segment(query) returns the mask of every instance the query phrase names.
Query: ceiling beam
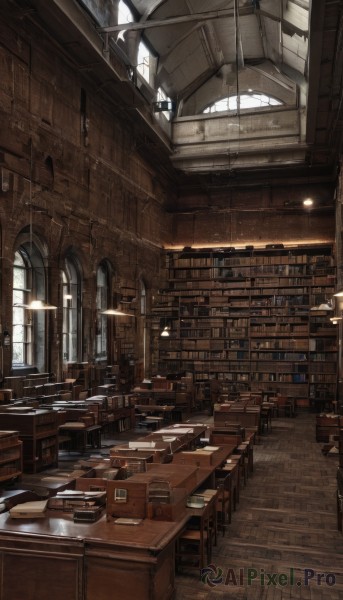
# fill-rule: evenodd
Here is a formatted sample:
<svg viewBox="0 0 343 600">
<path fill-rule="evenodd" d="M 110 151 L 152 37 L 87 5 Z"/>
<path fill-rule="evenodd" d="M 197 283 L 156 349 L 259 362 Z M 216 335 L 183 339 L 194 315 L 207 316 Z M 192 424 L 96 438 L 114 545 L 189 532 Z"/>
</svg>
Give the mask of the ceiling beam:
<svg viewBox="0 0 343 600">
<path fill-rule="evenodd" d="M 226 17 L 234 18 L 235 14 L 235 8 L 227 9 L 202 13 L 197 13 L 176 17 L 172 17 L 161 20 L 146 20 L 139 22 L 132 22 L 109 26 L 96 28 L 101 33 L 113 34 L 128 30 L 133 31 L 140 31 L 152 28 L 175 25 L 196 21 L 198 22 L 219 19 Z M 299 28 L 293 23 L 287 21 L 280 17 L 266 11 L 257 10 L 253 6 L 249 7 L 241 7 L 238 12 L 239 17 L 245 16 L 257 13 L 261 16 L 281 23 L 291 29 L 301 37 L 308 37 L 309 33 L 308 30 L 303 30 Z"/>
<path fill-rule="evenodd" d="M 161 20 L 150 20 L 142 22 L 135 22 L 125 23 L 118 25 L 98 28 L 98 32 L 109 33 L 114 33 L 127 30 L 133 31 L 138 30 L 136 31 L 157 27 L 176 25 L 189 22 L 198 21 L 198 22 L 216 19 L 220 19 L 224 17 L 234 17 L 234 9 L 225 9 L 221 10 L 199 13 L 168 18 Z M 241 8 L 239 11 L 239 15 L 241 16 L 254 14 L 255 11 L 253 6 Z"/>
</svg>

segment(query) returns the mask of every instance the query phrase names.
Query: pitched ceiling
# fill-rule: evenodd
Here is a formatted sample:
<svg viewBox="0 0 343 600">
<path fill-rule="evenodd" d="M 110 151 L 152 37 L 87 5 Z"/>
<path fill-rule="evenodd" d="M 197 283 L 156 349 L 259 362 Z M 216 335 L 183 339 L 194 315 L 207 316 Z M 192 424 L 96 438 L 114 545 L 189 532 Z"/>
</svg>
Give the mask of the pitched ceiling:
<svg viewBox="0 0 343 600">
<path fill-rule="evenodd" d="M 75 64 L 114 105 L 125 111 L 128 120 L 136 119 L 136 131 L 142 133 L 141 146 L 149 155 L 162 157 L 161 148 L 180 173 L 212 177 L 214 172 L 230 179 L 233 171 L 245 180 L 263 178 L 273 172 L 287 180 L 286 168 L 294 178 L 304 176 L 332 182 L 337 174 L 337 162 L 342 140 L 343 0 L 196 0 L 126 0 L 134 14 L 135 24 L 117 25 L 117 1 L 107 0 L 6 0 L 5 4 L 21 9 L 26 18 L 36 22 L 52 35 Z M 153 95 L 146 101 L 132 79 L 131 67 L 136 64 L 137 49 L 141 36 L 155 53 L 157 65 L 155 87 L 161 86 L 177 104 L 172 126 L 164 124 L 162 115 L 153 113 Z M 272 109 L 211 116 L 202 115 L 203 108 L 217 99 L 250 89 L 267 93 L 281 100 L 283 105 Z"/>
<path fill-rule="evenodd" d="M 132 4 L 138 12 L 140 25 L 146 24 L 147 28 L 143 30 L 144 38 L 158 54 L 157 84 L 161 84 L 170 97 L 187 104 L 187 100 L 213 78 L 226 76 L 227 90 L 221 89 L 221 94 L 226 91 L 231 92 L 239 85 L 239 72 L 250 66 L 259 66 L 261 72 L 266 71 L 266 78 L 270 77 L 271 64 L 284 75 L 289 77 L 305 90 L 307 69 L 309 20 L 309 0 L 214 0 L 210 3 L 206 0 L 176 0 L 168 1 L 132 0 Z M 210 95 L 206 101 L 211 102 Z"/>
</svg>

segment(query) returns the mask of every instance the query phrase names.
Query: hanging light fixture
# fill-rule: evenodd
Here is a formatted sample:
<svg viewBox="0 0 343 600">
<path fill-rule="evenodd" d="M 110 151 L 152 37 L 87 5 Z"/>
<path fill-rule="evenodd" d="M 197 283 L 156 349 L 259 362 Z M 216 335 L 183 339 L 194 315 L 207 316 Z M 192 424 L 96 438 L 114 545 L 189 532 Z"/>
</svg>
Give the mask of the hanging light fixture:
<svg viewBox="0 0 343 600">
<path fill-rule="evenodd" d="M 337 323 L 342 320 L 342 316 L 336 316 L 334 317 L 330 317 L 330 320 L 333 325 L 339 324 Z"/>
<path fill-rule="evenodd" d="M 57 306 L 46 303 L 41 300 L 32 300 L 29 304 L 24 307 L 30 310 L 56 310 Z"/>
<path fill-rule="evenodd" d="M 33 300 L 27 304 L 24 304 L 16 303 L 12 306 L 19 307 L 29 310 L 56 310 L 57 306 L 46 303 L 44 301 L 40 300 Z"/>
<path fill-rule="evenodd" d="M 111 315 L 115 316 L 130 317 L 135 317 L 135 315 L 133 314 L 127 313 L 118 309 L 114 308 L 110 308 L 100 312 L 102 313 L 100 314 L 112 316 Z"/>
<path fill-rule="evenodd" d="M 33 272 L 37 269 L 32 263 L 33 234 L 33 215 L 32 192 L 32 184 L 33 162 L 33 157 L 32 140 L 31 142 L 30 165 L 29 195 L 29 215 L 30 219 L 29 226 L 29 236 L 30 256 L 31 268 Z M 31 300 L 28 304 L 16 305 L 21 306 L 25 309 L 38 311 L 39 310 L 56 310 L 57 306 L 49 304 L 49 303 L 37 298 Z"/>
</svg>

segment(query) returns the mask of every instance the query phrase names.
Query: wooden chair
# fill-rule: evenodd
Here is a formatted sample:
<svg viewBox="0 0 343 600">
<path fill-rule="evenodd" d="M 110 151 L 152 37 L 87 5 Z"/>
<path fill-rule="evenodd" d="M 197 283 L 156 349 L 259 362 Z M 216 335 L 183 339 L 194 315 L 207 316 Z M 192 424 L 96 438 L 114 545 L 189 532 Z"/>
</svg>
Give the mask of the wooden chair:
<svg viewBox="0 0 343 600">
<path fill-rule="evenodd" d="M 293 399 L 281 395 L 277 397 L 277 405 L 278 415 L 293 417 L 294 415 L 294 406 Z"/>
<path fill-rule="evenodd" d="M 343 530 L 343 495 L 339 494 L 339 490 L 337 490 L 337 527 L 338 531 L 342 532 Z"/>
<path fill-rule="evenodd" d="M 221 469 L 223 471 L 230 477 L 231 507 L 231 513 L 237 509 L 237 505 L 239 502 L 240 480 L 240 467 L 239 462 L 233 461 L 224 465 Z"/>
<path fill-rule="evenodd" d="M 232 483 L 231 473 L 219 468 L 215 470 L 215 486 L 218 491 L 217 502 L 217 522 L 218 530 L 221 530 L 224 536 L 226 531 L 227 525 L 231 523 L 232 507 L 232 500 L 231 481 Z"/>
<path fill-rule="evenodd" d="M 203 508 L 195 508 L 189 509 L 191 515 L 186 527 L 179 536 L 176 543 L 176 570 L 183 567 L 201 569 L 211 563 L 213 545 L 216 545 L 217 527 L 217 506 L 218 490 L 207 490 L 206 493 L 202 492 L 198 492 L 199 495 L 204 495 L 205 500 L 205 504 Z"/>
<path fill-rule="evenodd" d="M 343 530 L 343 469 L 339 468 L 337 472 L 337 527 L 338 531 L 342 532 Z"/>
<path fill-rule="evenodd" d="M 246 486 L 248 475 L 248 449 L 246 445 L 242 443 L 235 449 L 233 454 L 230 458 L 233 460 L 235 459 L 235 455 L 239 458 L 240 474 L 240 482 L 242 487 Z"/>
<path fill-rule="evenodd" d="M 264 405 L 266 404 L 262 404 L 261 408 L 260 417 L 260 433 L 262 434 L 265 430 L 267 431 L 271 430 L 272 426 L 272 408 L 269 406 Z"/>
</svg>

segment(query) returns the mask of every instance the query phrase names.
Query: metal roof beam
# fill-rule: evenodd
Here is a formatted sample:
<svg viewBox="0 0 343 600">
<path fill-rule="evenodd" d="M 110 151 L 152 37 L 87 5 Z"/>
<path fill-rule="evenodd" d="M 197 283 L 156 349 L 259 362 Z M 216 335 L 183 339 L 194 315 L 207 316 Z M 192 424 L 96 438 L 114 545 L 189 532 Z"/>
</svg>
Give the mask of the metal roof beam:
<svg viewBox="0 0 343 600">
<path fill-rule="evenodd" d="M 150 20 L 142 22 L 135 22 L 125 23 L 118 25 L 98 28 L 98 32 L 109 33 L 114 33 L 126 30 L 137 31 L 155 27 L 170 26 L 195 21 L 204 21 L 216 19 L 220 19 L 224 17 L 234 17 L 234 9 L 223 9 L 225 10 L 212 11 L 204 13 L 196 13 L 177 17 L 173 17 L 161 20 Z M 244 7 L 239 10 L 239 15 L 241 16 L 254 14 L 254 6 L 250 7 Z"/>
</svg>

